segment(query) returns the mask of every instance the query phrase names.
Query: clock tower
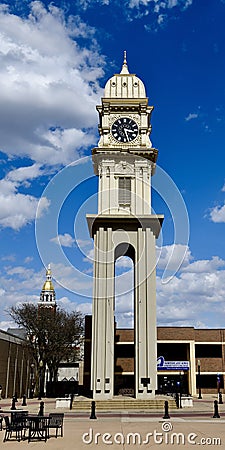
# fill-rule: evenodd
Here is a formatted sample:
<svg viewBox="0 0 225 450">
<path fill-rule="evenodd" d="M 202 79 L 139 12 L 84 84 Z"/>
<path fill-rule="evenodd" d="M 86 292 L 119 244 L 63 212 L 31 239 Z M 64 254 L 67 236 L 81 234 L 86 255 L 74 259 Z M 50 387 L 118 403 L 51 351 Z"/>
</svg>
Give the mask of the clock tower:
<svg viewBox="0 0 225 450">
<path fill-rule="evenodd" d="M 152 145 L 150 138 L 151 128 L 150 119 L 153 107 L 149 105 L 144 84 L 136 75 L 129 73 L 125 51 L 121 73 L 115 75 L 106 82 L 102 104 L 96 107 L 99 114 L 99 128 L 100 138 L 97 147 L 92 150 L 94 172 L 99 177 L 98 200 L 98 215 L 86 215 L 90 232 L 94 240 L 94 283 L 92 327 L 91 387 L 94 399 L 112 398 L 114 394 L 115 368 L 114 353 L 115 342 L 114 333 L 115 274 L 115 262 L 118 257 L 125 255 L 130 257 L 134 264 L 134 345 L 135 350 L 134 373 L 134 397 L 141 399 L 151 398 L 155 396 L 156 384 L 156 309 L 155 240 L 160 232 L 163 216 L 151 214 L 151 178 L 155 170 L 158 151 Z"/>
</svg>

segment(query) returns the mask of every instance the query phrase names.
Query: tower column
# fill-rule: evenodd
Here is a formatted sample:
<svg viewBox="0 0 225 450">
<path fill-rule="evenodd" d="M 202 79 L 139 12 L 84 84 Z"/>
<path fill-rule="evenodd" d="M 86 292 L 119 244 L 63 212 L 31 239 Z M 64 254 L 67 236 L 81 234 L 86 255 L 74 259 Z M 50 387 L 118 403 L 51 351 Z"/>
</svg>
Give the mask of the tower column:
<svg viewBox="0 0 225 450">
<path fill-rule="evenodd" d="M 155 281 L 155 238 L 151 230 L 148 227 L 145 231 L 138 228 L 137 245 L 135 283 L 135 354 L 136 368 L 135 372 L 136 396 L 138 398 L 148 398 L 155 395 L 157 374 L 156 366 L 155 362 L 157 358 L 156 345 L 156 314 Z"/>
<path fill-rule="evenodd" d="M 114 260 L 112 242 L 112 229 L 108 228 L 105 232 L 104 228 L 99 228 L 96 233 L 94 240 L 95 246 L 95 259 L 94 282 L 94 287 L 92 331 L 92 353 L 91 388 L 93 391 L 93 398 L 99 399 L 104 398 L 111 398 L 113 395 L 114 373 Z"/>
</svg>

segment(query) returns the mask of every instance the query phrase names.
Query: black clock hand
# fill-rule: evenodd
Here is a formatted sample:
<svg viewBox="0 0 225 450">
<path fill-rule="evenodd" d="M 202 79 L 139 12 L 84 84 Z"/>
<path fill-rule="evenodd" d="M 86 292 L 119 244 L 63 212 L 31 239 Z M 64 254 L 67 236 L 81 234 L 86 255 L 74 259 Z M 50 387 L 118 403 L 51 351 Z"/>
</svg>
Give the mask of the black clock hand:
<svg viewBox="0 0 225 450">
<path fill-rule="evenodd" d="M 129 137 L 127 133 L 132 133 L 133 135 L 133 130 L 132 130 L 125 128 L 124 127 L 124 132 L 126 136 L 127 140 L 129 140 Z"/>
</svg>

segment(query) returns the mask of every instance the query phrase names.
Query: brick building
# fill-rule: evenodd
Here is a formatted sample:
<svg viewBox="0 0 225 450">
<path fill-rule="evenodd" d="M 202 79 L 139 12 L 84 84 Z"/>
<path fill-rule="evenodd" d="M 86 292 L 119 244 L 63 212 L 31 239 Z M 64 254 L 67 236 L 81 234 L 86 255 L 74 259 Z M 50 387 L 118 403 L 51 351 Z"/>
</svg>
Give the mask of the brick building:
<svg viewBox="0 0 225 450">
<path fill-rule="evenodd" d="M 194 395 L 198 394 L 198 388 L 201 387 L 202 393 L 217 393 L 219 388 L 222 392 L 224 387 L 225 363 L 225 329 L 196 329 L 192 327 L 157 327 L 157 353 L 158 363 L 157 368 L 158 388 L 158 392 L 175 392 L 177 388 L 181 384 L 182 391 Z M 125 389 L 134 390 L 134 372 L 135 368 L 134 347 L 134 329 L 115 329 L 115 351 L 114 374 L 114 395 L 119 394 Z M 86 390 L 90 389 L 91 346 L 91 316 L 86 316 L 85 327 L 84 370 L 84 386 Z"/>
<path fill-rule="evenodd" d="M 24 345 L 24 339 L 23 339 L 8 332 L 0 330 L 0 383 L 2 386 L 2 396 L 6 398 L 7 397 L 11 397 L 15 394 L 20 397 L 25 394 L 27 395 L 29 391 L 29 387 L 30 365 L 28 353 L 27 349 Z"/>
</svg>

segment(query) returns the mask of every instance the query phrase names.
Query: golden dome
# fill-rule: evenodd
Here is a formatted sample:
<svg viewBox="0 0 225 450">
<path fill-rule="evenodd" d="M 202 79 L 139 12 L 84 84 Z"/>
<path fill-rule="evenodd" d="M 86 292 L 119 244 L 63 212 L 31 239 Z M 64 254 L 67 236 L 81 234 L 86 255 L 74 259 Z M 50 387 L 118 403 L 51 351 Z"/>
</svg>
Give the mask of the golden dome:
<svg viewBox="0 0 225 450">
<path fill-rule="evenodd" d="M 53 291 L 54 293 L 54 287 L 52 283 L 52 274 L 50 264 L 49 264 L 47 269 L 46 272 L 46 280 L 43 286 L 42 291 Z"/>
<path fill-rule="evenodd" d="M 42 291 L 54 291 L 54 287 L 53 286 L 52 281 L 46 280 L 43 286 Z"/>
</svg>

